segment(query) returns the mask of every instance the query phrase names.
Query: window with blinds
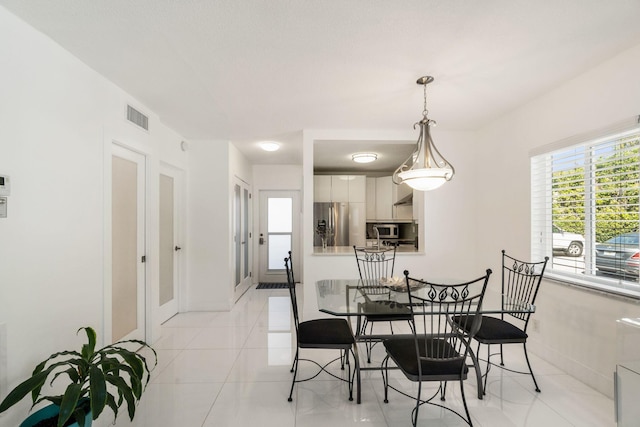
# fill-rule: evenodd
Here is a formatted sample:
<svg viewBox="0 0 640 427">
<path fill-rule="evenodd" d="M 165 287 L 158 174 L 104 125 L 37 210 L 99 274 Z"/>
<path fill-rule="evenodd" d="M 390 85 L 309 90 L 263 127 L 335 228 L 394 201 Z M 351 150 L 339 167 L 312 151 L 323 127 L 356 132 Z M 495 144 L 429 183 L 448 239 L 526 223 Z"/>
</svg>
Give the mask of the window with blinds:
<svg viewBox="0 0 640 427">
<path fill-rule="evenodd" d="M 531 160 L 532 256 L 536 260 L 548 255 L 550 259 L 549 272 L 554 278 L 640 298 L 639 272 L 640 260 L 639 228 L 640 224 L 640 128 L 635 126 L 630 129 L 534 156 Z"/>
</svg>

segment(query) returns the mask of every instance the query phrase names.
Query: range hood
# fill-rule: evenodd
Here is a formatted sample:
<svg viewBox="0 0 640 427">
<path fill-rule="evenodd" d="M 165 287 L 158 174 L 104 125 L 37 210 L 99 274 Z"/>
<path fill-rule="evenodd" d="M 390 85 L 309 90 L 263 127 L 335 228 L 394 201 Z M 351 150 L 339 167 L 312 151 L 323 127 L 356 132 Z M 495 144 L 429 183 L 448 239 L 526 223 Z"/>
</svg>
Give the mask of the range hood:
<svg viewBox="0 0 640 427">
<path fill-rule="evenodd" d="M 411 192 L 411 193 L 402 198 L 395 203 L 394 202 L 394 206 L 408 205 L 412 205 L 413 199 L 413 192 Z"/>
</svg>

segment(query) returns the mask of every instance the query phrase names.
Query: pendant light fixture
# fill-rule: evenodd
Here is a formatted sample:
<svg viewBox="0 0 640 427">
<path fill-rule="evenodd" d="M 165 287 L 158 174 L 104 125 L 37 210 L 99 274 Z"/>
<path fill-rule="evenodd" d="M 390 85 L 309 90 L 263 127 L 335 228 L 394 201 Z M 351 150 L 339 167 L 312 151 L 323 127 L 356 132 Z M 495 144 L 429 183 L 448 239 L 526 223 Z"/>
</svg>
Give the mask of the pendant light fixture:
<svg viewBox="0 0 640 427">
<path fill-rule="evenodd" d="M 440 154 L 433 141 L 430 134 L 430 126 L 437 124 L 428 118 L 426 86 L 435 80 L 430 76 L 425 76 L 417 79 L 417 84 L 423 85 L 424 93 L 424 101 L 423 116 L 421 120 L 414 124 L 414 130 L 416 126 L 420 126 L 420 133 L 415 150 L 405 162 L 397 168 L 392 177 L 394 183 L 398 185 L 405 183 L 416 190 L 425 191 L 436 189 L 446 182 L 452 179 L 455 173 L 454 167 Z"/>
</svg>

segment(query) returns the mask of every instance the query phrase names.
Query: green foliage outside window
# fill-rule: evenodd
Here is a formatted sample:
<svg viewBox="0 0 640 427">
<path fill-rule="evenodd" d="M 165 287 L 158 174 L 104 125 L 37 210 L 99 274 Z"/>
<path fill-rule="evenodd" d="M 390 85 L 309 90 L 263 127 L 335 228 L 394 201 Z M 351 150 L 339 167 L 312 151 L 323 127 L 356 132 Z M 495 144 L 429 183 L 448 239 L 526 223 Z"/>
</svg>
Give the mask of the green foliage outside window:
<svg viewBox="0 0 640 427">
<path fill-rule="evenodd" d="M 604 153 L 596 157 L 594 177 L 585 175 L 584 156 L 577 159 L 581 165 L 577 165 L 573 168 L 555 171 L 552 176 L 552 212 L 554 224 L 566 231 L 585 235 L 585 226 L 586 204 L 590 201 L 586 199 L 585 183 L 596 186 L 593 191 L 594 199 L 595 234 L 596 242 L 603 242 L 619 234 L 637 231 L 640 218 L 639 198 L 640 166 L 640 138 L 636 136 L 622 139 Z"/>
</svg>

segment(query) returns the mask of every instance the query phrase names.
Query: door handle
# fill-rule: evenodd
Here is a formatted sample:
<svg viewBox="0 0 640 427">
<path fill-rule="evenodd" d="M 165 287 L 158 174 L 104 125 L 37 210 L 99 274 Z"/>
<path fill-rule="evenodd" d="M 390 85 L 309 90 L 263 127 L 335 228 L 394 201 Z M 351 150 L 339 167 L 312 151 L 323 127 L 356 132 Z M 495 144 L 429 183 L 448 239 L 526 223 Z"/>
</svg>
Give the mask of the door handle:
<svg viewBox="0 0 640 427">
<path fill-rule="evenodd" d="M 261 237 L 259 239 L 259 244 L 262 245 L 264 244 L 264 239 L 265 238 Z"/>
<path fill-rule="evenodd" d="M 181 250 L 181 247 L 177 246 L 175 246 L 174 250 L 177 251 Z"/>
</svg>

